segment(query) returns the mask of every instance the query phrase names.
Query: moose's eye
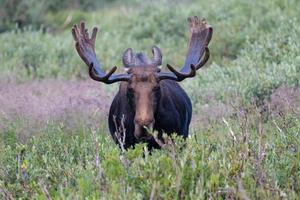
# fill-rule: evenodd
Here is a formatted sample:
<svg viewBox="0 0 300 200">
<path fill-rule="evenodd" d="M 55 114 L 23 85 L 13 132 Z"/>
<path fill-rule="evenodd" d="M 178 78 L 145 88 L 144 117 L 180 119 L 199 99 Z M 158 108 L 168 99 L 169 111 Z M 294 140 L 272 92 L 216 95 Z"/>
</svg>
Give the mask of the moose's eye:
<svg viewBox="0 0 300 200">
<path fill-rule="evenodd" d="M 134 94 L 134 92 L 133 88 L 128 88 L 127 93 L 128 98 L 133 98 Z"/>
<path fill-rule="evenodd" d="M 132 88 L 128 88 L 127 91 L 127 98 L 128 102 L 131 107 L 134 106 L 134 90 Z"/>
<path fill-rule="evenodd" d="M 154 92 L 159 92 L 160 90 L 160 86 L 155 86 L 153 89 Z"/>
<path fill-rule="evenodd" d="M 155 86 L 153 89 L 153 91 L 152 96 L 153 94 L 155 98 L 158 99 L 159 99 L 161 95 L 160 91 L 160 87 L 159 86 Z"/>
</svg>

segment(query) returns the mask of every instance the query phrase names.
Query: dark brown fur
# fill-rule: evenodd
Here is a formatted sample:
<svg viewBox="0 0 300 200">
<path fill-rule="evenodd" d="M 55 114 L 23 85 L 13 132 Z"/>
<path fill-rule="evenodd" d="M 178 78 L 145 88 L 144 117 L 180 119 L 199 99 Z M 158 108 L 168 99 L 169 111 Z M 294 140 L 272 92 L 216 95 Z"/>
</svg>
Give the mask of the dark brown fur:
<svg viewBox="0 0 300 200">
<path fill-rule="evenodd" d="M 121 121 L 122 117 L 126 117 L 124 124 L 126 129 L 125 148 L 132 146 L 138 142 L 147 142 L 149 149 L 153 147 L 158 148 L 159 146 L 143 126 L 149 127 L 153 122 L 153 129 L 158 132 L 159 138 L 163 132 L 168 134 L 175 133 L 187 137 L 189 132 L 188 128 L 191 120 L 192 112 L 192 107 L 190 99 L 177 82 L 170 80 L 163 80 L 159 82 L 155 76 L 155 68 L 150 67 L 146 68 L 133 68 L 133 77 L 131 81 L 127 82 L 122 82 L 110 108 L 109 117 L 109 129 L 115 141 L 118 142 L 115 134 L 116 130 L 116 125 L 114 121 L 114 116 L 116 117 L 117 127 L 121 126 Z"/>
<path fill-rule="evenodd" d="M 192 114 L 192 106 L 189 98 L 183 89 L 176 83 L 196 75 L 196 71 L 202 67 L 208 61 L 210 53 L 207 46 L 212 36 L 212 29 L 208 24 L 205 19 L 199 19 L 197 16 L 188 18 L 188 22 L 190 34 L 189 39 L 189 47 L 184 66 L 179 71 L 167 64 L 169 72 L 161 72 L 162 54 L 160 50 L 157 46 L 152 46 L 153 59 L 148 58 L 144 53 L 133 53 L 133 49 L 129 48 L 123 53 L 123 63 L 127 73 L 119 74 L 115 74 L 117 67 L 114 67 L 107 73 L 101 70 L 101 66 L 95 54 L 95 42 L 98 28 L 94 28 L 90 38 L 84 23 L 81 23 L 79 29 L 75 24 L 71 31 L 76 42 L 75 46 L 79 55 L 89 68 L 89 74 L 92 79 L 109 84 L 117 82 L 121 82 L 119 90 L 114 99 L 111 106 L 108 119 L 110 132 L 116 143 L 123 147 L 127 148 L 133 146 L 139 142 L 146 142 L 149 148 L 160 148 L 153 136 L 149 133 L 149 129 L 158 132 L 158 138 L 161 138 L 163 132 L 168 134 L 175 133 L 184 137 L 188 136 L 190 123 Z"/>
</svg>

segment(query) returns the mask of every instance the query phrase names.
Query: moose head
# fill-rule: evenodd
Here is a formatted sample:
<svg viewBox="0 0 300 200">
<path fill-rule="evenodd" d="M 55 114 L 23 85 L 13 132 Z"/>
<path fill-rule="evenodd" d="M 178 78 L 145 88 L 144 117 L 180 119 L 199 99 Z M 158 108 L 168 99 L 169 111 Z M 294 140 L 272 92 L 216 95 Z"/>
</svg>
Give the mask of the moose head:
<svg viewBox="0 0 300 200">
<path fill-rule="evenodd" d="M 134 53 L 132 49 L 128 48 L 123 55 L 123 62 L 125 73 L 116 74 L 117 66 L 112 67 L 107 73 L 102 70 L 95 52 L 95 43 L 97 32 L 97 28 L 93 28 L 91 38 L 85 26 L 85 23 L 81 23 L 79 29 L 75 24 L 72 30 L 73 37 L 76 43 L 75 46 L 79 55 L 89 68 L 89 75 L 94 80 L 108 84 L 121 82 L 119 91 L 114 100 L 110 109 L 110 128 L 112 136 L 117 129 L 113 127 L 112 116 L 120 116 L 121 114 L 127 116 L 126 129 L 127 144 L 131 145 L 139 141 L 150 141 L 152 137 L 146 130 L 152 128 L 160 132 L 175 132 L 179 134 L 187 135 L 191 116 L 191 106 L 189 98 L 177 83 L 187 78 L 191 78 L 196 75 L 196 71 L 202 67 L 208 60 L 210 55 L 208 45 L 212 36 L 212 29 L 205 19 L 200 19 L 197 17 L 188 17 L 188 23 L 190 32 L 188 50 L 183 67 L 178 72 L 172 65 L 167 64 L 168 71 L 162 71 L 162 54 L 160 49 L 156 46 L 152 47 L 153 58 L 149 58 L 145 53 Z M 173 125 L 173 121 L 183 124 L 173 128 L 167 127 Z"/>
</svg>

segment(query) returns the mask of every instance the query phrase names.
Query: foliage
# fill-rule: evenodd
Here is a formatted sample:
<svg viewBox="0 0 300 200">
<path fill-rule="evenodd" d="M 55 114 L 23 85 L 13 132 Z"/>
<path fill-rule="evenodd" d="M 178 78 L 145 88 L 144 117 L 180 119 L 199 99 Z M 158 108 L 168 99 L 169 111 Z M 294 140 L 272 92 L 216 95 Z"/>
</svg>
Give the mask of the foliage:
<svg viewBox="0 0 300 200">
<path fill-rule="evenodd" d="M 214 64 L 199 73 L 197 81 L 193 80 L 186 84 L 194 95 L 194 99 L 200 103 L 210 103 L 205 101 L 205 96 L 211 95 L 215 96 L 220 100 L 225 101 L 229 99 L 234 95 L 241 96 L 248 101 L 255 100 L 258 105 L 262 105 L 266 99 L 268 100 L 273 91 L 282 85 L 299 86 L 300 70 L 300 44 L 298 40 L 300 33 L 300 29 L 298 28 L 296 19 L 290 19 L 282 18 L 277 20 L 280 26 L 276 28 L 276 35 L 274 32 L 264 34 L 257 38 L 255 42 L 251 43 L 249 39 L 246 42 L 246 46 L 240 53 L 237 59 L 230 63 L 228 67 L 222 67 L 222 65 Z"/>
<path fill-rule="evenodd" d="M 259 105 L 269 97 L 273 90 L 282 85 L 299 85 L 299 45 L 299 35 L 300 31 L 298 17 L 296 10 L 298 1 L 290 1 L 283 4 L 278 1 L 266 1 L 262 3 L 244 3 L 231 0 L 220 6 L 217 0 L 207 5 L 202 2 L 191 3 L 195 6 L 166 1 L 153 3 L 134 4 L 135 6 L 124 5 L 120 7 L 103 7 L 101 11 L 86 13 L 69 11 L 61 12 L 52 20 L 63 24 L 56 19 L 68 13 L 72 12 L 76 23 L 84 18 L 89 21 L 88 26 L 101 24 L 96 46 L 97 51 L 104 67 L 108 68 L 114 65 L 122 66 L 121 61 L 121 56 L 124 50 L 129 47 L 138 50 L 143 50 L 149 52 L 151 45 L 158 44 L 161 48 L 165 56 L 164 63 L 170 63 L 179 66 L 183 62 L 186 49 L 181 47 L 186 44 L 187 31 L 185 19 L 188 15 L 198 14 L 197 5 L 206 8 L 201 15 L 207 17 L 215 30 L 211 45 L 212 58 L 213 63 L 208 69 L 200 70 L 197 77 L 184 83 L 189 93 L 195 94 L 193 100 L 197 103 L 205 103 L 205 97 L 209 95 L 217 96 L 217 99 L 224 101 L 229 97 L 237 94 L 249 101 L 255 100 Z M 43 30 L 35 31 L 29 28 L 23 31 L 18 30 L 0 35 L 0 42 L 3 46 L 0 51 L 2 77 L 12 76 L 18 80 L 24 80 L 34 78 L 53 77 L 78 78 L 87 77 L 86 69 L 75 52 L 72 39 L 69 31 L 53 35 Z M 272 8 L 266 16 L 264 11 L 268 8 Z"/>
<path fill-rule="evenodd" d="M 0 77 L 1 81 L 0 92 L 9 91 L 2 88 L 14 82 L 30 82 L 22 87 L 12 87 L 16 92 L 3 97 L 12 97 L 0 102 L 12 101 L 20 121 L 7 118 L 8 108 L 0 108 L 0 129 L 0 198 L 47 199 L 48 195 L 55 199 L 100 199 L 223 199 L 227 198 L 256 199 L 298 199 L 300 195 L 300 136 L 299 91 L 300 69 L 300 13 L 300 1 L 294 0 L 284 1 L 280 0 L 250 1 L 227 0 L 197 1 L 148 1 L 136 0 L 127 2 L 115 1 L 109 4 L 107 0 L 97 1 L 72 1 L 0 0 L 0 30 L 5 32 L 0 34 Z M 137 51 L 145 51 L 150 54 L 151 45 L 157 44 L 162 50 L 164 57 L 163 64 L 169 63 L 179 68 L 184 61 L 188 32 L 185 18 L 192 15 L 205 16 L 214 29 L 214 34 L 210 46 L 211 56 L 210 63 L 198 72 L 197 76 L 184 82 L 183 86 L 192 99 L 194 112 L 194 119 L 201 115 L 208 121 L 206 125 L 193 124 L 191 137 L 185 142 L 174 136 L 172 140 L 166 138 L 167 144 L 163 149 L 148 152 L 143 144 L 123 153 L 112 141 L 104 122 L 95 117 L 99 110 L 89 115 L 84 112 L 86 105 L 106 107 L 107 101 L 101 96 L 99 100 L 85 101 L 91 97 L 99 98 L 95 91 L 72 85 L 62 86 L 70 79 L 77 81 L 88 78 L 86 68 L 75 51 L 70 31 L 71 24 L 85 20 L 90 30 L 93 25 L 101 26 L 96 43 L 96 51 L 105 70 L 115 65 L 122 66 L 121 57 L 124 50 L 130 46 Z M 215 104 L 226 107 L 227 114 L 221 114 L 221 120 L 212 120 L 207 116 Z M 37 118 L 46 119 L 44 125 L 38 129 L 34 127 L 24 130 L 24 125 L 31 120 L 40 122 Z M 15 102 L 11 100 L 19 91 L 29 93 L 21 98 L 33 97 L 34 101 L 29 104 L 30 98 L 23 102 Z M 45 109 L 46 113 L 40 116 L 41 101 L 58 106 L 53 109 Z M 65 88 L 62 92 L 72 91 L 71 97 L 67 95 L 56 97 L 53 88 Z M 94 131 L 90 117 L 101 122 Z M 98 90 L 106 95 L 106 91 L 116 89 L 117 85 Z M 39 86 L 37 90 L 26 89 L 32 82 Z M 13 28 L 15 22 L 24 23 L 24 28 Z M 31 111 L 30 115 L 20 115 L 19 110 Z M 79 98 L 73 105 L 65 98 Z M 67 127 L 65 123 L 71 123 L 74 119 L 77 126 Z M 48 118 L 49 111 L 54 116 L 64 116 L 56 119 Z M 26 131 L 32 136 L 27 140 L 23 140 Z M 274 93 L 282 91 L 281 97 L 275 97 Z M 86 97 L 79 95 L 83 90 L 87 92 Z M 41 80 L 51 78 L 55 83 L 45 80 L 45 84 Z M 39 96 L 45 94 L 54 95 L 53 99 L 46 96 Z M 81 122 L 88 125 L 79 124 L 84 115 L 88 116 Z M 203 107 L 208 108 L 205 114 Z M 60 115 L 55 115 L 58 109 Z"/>
<path fill-rule="evenodd" d="M 29 25 L 29 23 L 32 27 L 39 28 L 43 24 L 50 25 L 47 22 L 49 18 L 45 18 L 44 16 L 52 15 L 60 11 L 67 9 L 78 9 L 87 11 L 90 10 L 94 10 L 107 4 L 114 2 L 114 0 L 96 0 L 98 1 L 90 0 L 54 0 L 50 1 L 44 0 L 0 0 L 0 32 L 1 32 L 13 29 L 16 26 L 22 28 Z"/>
<path fill-rule="evenodd" d="M 3 144 L 1 150 L 0 185 L 6 193 L 18 198 L 44 198 L 48 193 L 55 199 L 67 198 L 126 199 L 147 199 L 151 198 L 166 199 L 205 199 L 209 198 L 218 199 L 247 196 L 254 199 L 272 199 L 283 198 L 294 199 L 300 195 L 300 175 L 299 148 L 300 120 L 292 116 L 286 117 L 284 121 L 275 118 L 264 124 L 254 110 L 253 115 L 247 114 L 247 119 L 242 115 L 227 122 L 228 126 L 217 124 L 208 129 L 197 130 L 185 143 L 181 138 L 166 139 L 166 146 L 161 150 L 156 150 L 150 153 L 146 150 L 144 145 L 138 145 L 133 149 L 122 153 L 108 135 L 104 135 L 102 128 L 95 134 L 84 126 L 68 134 L 61 126 L 49 126 L 41 135 L 34 137 L 26 144 L 17 143 L 15 147 L 9 144 Z M 236 121 L 240 121 L 241 126 L 235 125 Z M 99 159 L 99 164 L 95 161 Z"/>
<path fill-rule="evenodd" d="M 3 62 L 2 61 L 1 68 L 3 69 L 2 74 L 4 77 L 10 74 L 18 78 L 25 77 L 32 78 L 36 77 L 41 78 L 48 76 L 58 77 L 71 75 L 75 76 L 81 74 L 75 71 L 82 69 L 79 65 L 75 56 L 74 51 L 70 50 L 71 42 L 72 38 L 61 36 L 52 36 L 49 34 L 44 34 L 42 30 L 35 32 L 19 30 L 15 32 L 2 34 L 1 37 L 2 47 L 0 51 Z"/>
</svg>

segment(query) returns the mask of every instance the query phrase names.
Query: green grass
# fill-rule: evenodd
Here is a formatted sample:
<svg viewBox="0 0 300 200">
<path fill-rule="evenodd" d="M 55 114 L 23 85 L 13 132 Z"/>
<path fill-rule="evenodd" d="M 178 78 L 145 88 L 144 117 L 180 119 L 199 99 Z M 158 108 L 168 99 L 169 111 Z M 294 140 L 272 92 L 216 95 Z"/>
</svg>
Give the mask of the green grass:
<svg viewBox="0 0 300 200">
<path fill-rule="evenodd" d="M 121 57 L 124 50 L 130 46 L 137 51 L 145 51 L 150 54 L 151 47 L 155 44 L 162 48 L 164 65 L 168 63 L 180 67 L 184 60 L 187 44 L 187 30 L 186 17 L 193 15 L 204 16 L 214 28 L 214 34 L 210 45 L 211 57 L 206 67 L 200 70 L 195 78 L 186 81 L 182 84 L 192 99 L 195 118 L 209 113 L 201 113 L 204 106 L 211 108 L 216 104 L 227 105 L 236 109 L 223 119 L 209 121 L 205 126 L 194 124 L 190 138 L 185 142 L 178 138 L 173 138 L 175 145 L 169 144 L 161 150 L 156 150 L 149 154 L 142 143 L 123 153 L 113 142 L 107 130 L 106 123 L 100 121 L 94 133 L 89 125 L 79 124 L 72 129 L 66 128 L 63 123 L 51 122 L 37 134 L 29 136 L 26 141 L 22 135 L 22 126 L 15 121 L 7 121 L 0 108 L 0 123 L 10 124 L 0 131 L 0 198 L 47 199 L 48 192 L 52 199 L 190 199 L 224 199 L 228 198 L 255 199 L 298 199 L 300 195 L 300 113 L 292 108 L 283 112 L 275 106 L 268 108 L 272 95 L 279 87 L 299 88 L 300 72 L 300 6 L 297 0 L 283 1 L 279 0 L 253 1 L 249 2 L 236 0 L 220 1 L 156 1 L 149 3 L 137 0 L 126 3 L 119 1 L 91 11 L 68 9 L 55 12 L 46 12 L 42 22 L 44 27 L 37 29 L 33 25 L 22 30 L 13 30 L 0 34 L 0 77 L 1 81 L 9 83 L 13 80 L 24 82 L 39 79 L 51 79 L 78 80 L 88 78 L 87 70 L 75 50 L 70 31 L 71 24 L 85 20 L 90 29 L 94 26 L 100 26 L 100 32 L 97 39 L 96 51 L 106 69 L 115 65 L 122 66 Z M 299 105 L 300 99 L 296 96 L 294 105 L 286 101 L 286 106 Z M 104 87 L 109 92 L 116 90 L 117 85 Z M 65 23 L 67 16 L 71 16 L 71 22 Z M 99 157 L 100 163 L 94 162 Z M 19 120 L 25 122 L 30 119 Z"/>
<path fill-rule="evenodd" d="M 218 199 L 247 196 L 252 199 L 278 199 L 282 198 L 293 199 L 299 197 L 300 175 L 300 153 L 299 148 L 300 118 L 285 115 L 285 119 L 273 119 L 266 123 L 254 112 L 252 118 L 248 119 L 242 116 L 230 119 L 228 125 L 216 124 L 210 128 L 197 130 L 184 142 L 179 138 L 173 137 L 173 144 L 169 138 L 167 144 L 162 150 L 156 150 L 149 154 L 144 145 L 138 145 L 134 148 L 122 153 L 103 129 L 96 130 L 94 137 L 91 130 L 84 126 L 69 133 L 57 125 L 51 126 L 39 135 L 32 138 L 26 144 L 16 143 L 13 130 L 5 135 L 1 141 L 5 141 L 0 151 L 1 163 L 0 171 L 1 175 L 0 184 L 4 191 L 15 197 L 32 198 L 44 198 L 47 192 L 55 199 L 67 198 L 110 199 L 147 199 L 151 196 L 156 199 L 205 199 L 209 198 Z M 98 165 L 95 161 L 98 156 L 100 160 Z"/>
<path fill-rule="evenodd" d="M 93 25 L 100 26 L 100 32 L 97 39 L 96 50 L 105 69 L 118 65 L 122 71 L 121 55 L 126 48 L 131 47 L 137 51 L 145 51 L 150 54 L 151 47 L 155 44 L 160 46 L 163 52 L 164 64 L 169 63 L 179 67 L 183 63 L 186 51 L 187 41 L 187 30 L 186 17 L 192 15 L 197 15 L 206 17 L 215 30 L 210 47 L 212 55 L 210 61 L 211 65 L 208 69 L 200 70 L 197 77 L 184 83 L 190 92 L 196 94 L 194 100 L 204 103 L 204 97 L 213 93 L 224 102 L 229 95 L 237 93 L 248 99 L 256 98 L 261 101 L 269 96 L 273 90 L 282 85 L 290 85 L 295 86 L 299 85 L 300 62 L 299 58 L 300 34 L 299 22 L 298 1 L 268 1 L 252 3 L 244 3 L 233 0 L 224 2 L 216 1 L 206 4 L 202 1 L 186 4 L 165 2 L 149 4 L 150 3 L 105 7 L 99 11 L 89 12 L 75 19 L 74 23 L 78 23 L 83 17 L 91 29 Z M 6 33 L 0 35 L 0 42 L 3 47 L 0 51 L 1 63 L 0 67 L 2 79 L 15 79 L 22 81 L 34 78 L 42 79 L 48 77 L 67 79 L 87 78 L 86 68 L 76 53 L 70 32 L 70 25 L 65 31 L 52 34 L 42 30 L 34 31 L 29 28 L 24 31 L 19 30 Z M 66 14 L 74 13 L 68 10 Z"/>
</svg>

